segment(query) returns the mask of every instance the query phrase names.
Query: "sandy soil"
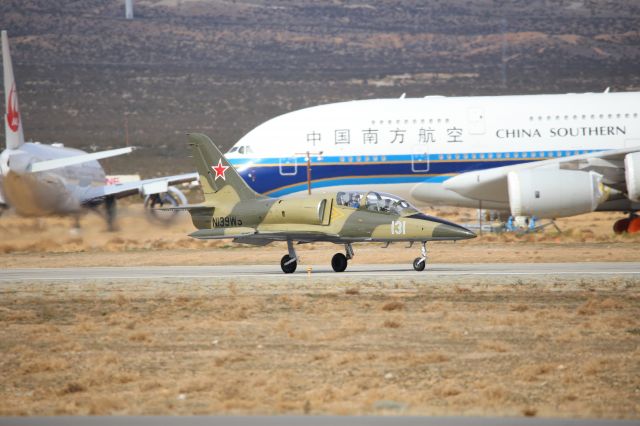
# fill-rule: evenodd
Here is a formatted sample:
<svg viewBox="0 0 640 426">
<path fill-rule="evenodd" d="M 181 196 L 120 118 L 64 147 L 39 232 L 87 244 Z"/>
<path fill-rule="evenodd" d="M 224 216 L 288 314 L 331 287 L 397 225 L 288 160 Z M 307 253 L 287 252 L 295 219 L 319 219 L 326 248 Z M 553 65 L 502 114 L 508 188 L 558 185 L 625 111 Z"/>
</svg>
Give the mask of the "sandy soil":
<svg viewBox="0 0 640 426">
<path fill-rule="evenodd" d="M 636 278 L 531 278 L 453 277 L 434 282 L 370 277 L 351 280 L 309 278 L 292 282 L 264 282 L 172 279 L 133 282 L 3 283 L 0 289 L 0 415 L 113 414 L 399 414 L 640 418 L 640 281 Z M 186 217 L 169 227 L 149 224 L 134 205 L 121 208 L 121 231 L 108 234 L 101 219 L 92 214 L 82 219 L 82 234 L 70 234 L 71 221 L 64 219 L 33 220 L 7 216 L 0 218 L 0 268 L 120 265 L 177 265 L 273 263 L 275 268 L 286 248 L 281 244 L 260 248 L 248 248 L 225 242 L 200 242 L 185 236 L 194 229 Z M 535 235 L 487 235 L 469 242 L 430 244 L 430 262 L 492 262 L 637 261 L 640 235 L 613 236 L 609 230 L 617 214 L 595 214 L 559 221 L 562 234 L 549 230 Z M 383 250 L 379 244 L 357 244 L 355 262 L 411 262 L 419 250 L 399 244 Z M 303 264 L 327 263 L 338 247 L 326 244 L 300 245 Z M 471 221 L 467 213 L 437 212 L 442 216 L 462 223 Z"/>
<path fill-rule="evenodd" d="M 72 220 L 62 218 L 28 219 L 7 215 L 0 218 L 0 267 L 39 267 L 145 265 L 192 265 L 268 263 L 278 264 L 286 249 L 284 244 L 274 244 L 259 248 L 234 244 L 229 241 L 198 241 L 186 236 L 195 230 L 186 213 L 170 226 L 151 223 L 145 218 L 140 206 L 129 205 L 120 208 L 120 231 L 112 233 L 106 232 L 103 220 L 95 214 L 89 214 L 82 219 L 82 232 L 71 233 Z M 595 213 L 557 221 L 562 233 L 550 227 L 538 234 L 486 234 L 473 240 L 454 243 L 430 243 L 430 262 L 535 262 L 616 261 L 639 261 L 640 234 L 615 236 L 610 229 L 620 214 Z M 400 243 L 381 250 L 381 244 L 357 244 L 355 263 L 410 263 L 420 253 L 417 245 L 410 249 Z M 341 247 L 331 244 L 312 244 L 297 247 L 303 264 L 328 264 L 335 251 L 341 251 Z M 430 212 L 460 223 L 470 223 L 474 221 L 472 210 L 439 210 Z"/>
<path fill-rule="evenodd" d="M 382 414 L 529 416 L 640 418 L 640 283 L 637 279 L 579 280 L 556 279 L 551 283 L 521 281 L 506 285 L 488 282 L 424 284 L 371 278 L 358 280 L 347 287 L 338 283 L 298 282 L 293 289 L 274 284 L 170 280 L 139 282 L 4 284 L 0 289 L 0 415 L 121 414 Z"/>
</svg>

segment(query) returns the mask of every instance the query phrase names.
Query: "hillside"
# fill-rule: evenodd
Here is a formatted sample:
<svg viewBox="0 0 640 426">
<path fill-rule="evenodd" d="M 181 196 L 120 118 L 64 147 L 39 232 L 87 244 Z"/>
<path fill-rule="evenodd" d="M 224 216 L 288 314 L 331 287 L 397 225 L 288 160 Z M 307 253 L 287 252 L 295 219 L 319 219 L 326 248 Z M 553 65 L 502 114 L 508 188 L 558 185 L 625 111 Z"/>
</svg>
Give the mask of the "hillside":
<svg viewBox="0 0 640 426">
<path fill-rule="evenodd" d="M 135 3 L 135 20 L 125 21 L 123 0 L 11 0 L 0 3 L 0 26 L 9 31 L 27 138 L 49 142 L 56 141 L 84 149 L 113 147 L 124 144 L 124 118 L 127 114 L 131 143 L 144 147 L 144 153 L 107 163 L 114 173 L 136 168 L 147 175 L 191 169 L 183 144 L 183 132 L 194 130 L 206 132 L 225 147 L 268 118 L 301 107 L 340 100 L 435 94 L 462 95 L 599 91 L 610 85 L 613 91 L 640 89 L 640 3 L 631 0 L 615 1 L 403 1 L 331 2 L 259 0 L 247 1 L 140 0 Z"/>
</svg>

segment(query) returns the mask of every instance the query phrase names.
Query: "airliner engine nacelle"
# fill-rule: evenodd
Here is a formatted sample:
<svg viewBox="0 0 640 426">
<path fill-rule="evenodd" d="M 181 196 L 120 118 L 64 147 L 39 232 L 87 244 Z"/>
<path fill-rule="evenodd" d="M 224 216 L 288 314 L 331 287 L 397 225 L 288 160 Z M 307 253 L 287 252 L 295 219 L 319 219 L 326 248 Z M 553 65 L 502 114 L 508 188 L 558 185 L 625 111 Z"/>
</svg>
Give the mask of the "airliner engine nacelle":
<svg viewBox="0 0 640 426">
<path fill-rule="evenodd" d="M 625 166 L 625 176 L 628 198 L 633 201 L 640 201 L 640 152 L 626 154 L 624 162 Z"/>
<path fill-rule="evenodd" d="M 148 218 L 165 224 L 170 223 L 176 218 L 178 211 L 161 211 L 155 208 L 158 207 L 175 207 L 187 204 L 186 196 L 177 188 L 173 186 L 168 186 L 167 192 L 149 195 L 145 196 L 144 205 Z"/>
<path fill-rule="evenodd" d="M 607 196 L 607 192 L 602 184 L 602 175 L 592 171 L 588 172 L 571 170 L 553 169 L 534 169 L 532 170 L 513 171 L 508 173 L 508 189 L 510 209 L 513 216 L 535 216 L 539 218 L 551 218 L 571 216 L 594 211 Z"/>
</svg>

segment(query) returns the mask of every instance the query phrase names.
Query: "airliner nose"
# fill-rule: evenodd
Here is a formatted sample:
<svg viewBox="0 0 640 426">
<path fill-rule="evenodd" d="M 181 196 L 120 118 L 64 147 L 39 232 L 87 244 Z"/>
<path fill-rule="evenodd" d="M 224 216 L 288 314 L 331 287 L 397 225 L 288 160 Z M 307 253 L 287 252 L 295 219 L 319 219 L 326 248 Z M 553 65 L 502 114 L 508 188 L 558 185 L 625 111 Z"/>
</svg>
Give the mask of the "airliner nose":
<svg viewBox="0 0 640 426">
<path fill-rule="evenodd" d="M 477 237 L 475 233 L 461 226 L 452 223 L 450 224 L 438 224 L 433 231 L 433 237 L 437 239 L 456 240 L 469 239 Z"/>
</svg>

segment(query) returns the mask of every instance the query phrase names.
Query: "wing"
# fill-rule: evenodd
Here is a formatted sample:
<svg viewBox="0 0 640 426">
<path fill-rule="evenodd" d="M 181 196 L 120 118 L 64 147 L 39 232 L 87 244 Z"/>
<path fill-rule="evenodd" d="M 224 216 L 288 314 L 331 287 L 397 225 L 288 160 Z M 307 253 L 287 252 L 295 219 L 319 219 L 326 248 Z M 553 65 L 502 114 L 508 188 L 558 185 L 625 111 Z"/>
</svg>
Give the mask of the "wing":
<svg viewBox="0 0 640 426">
<path fill-rule="evenodd" d="M 198 173 L 188 173 L 186 174 L 148 179 L 133 182 L 93 187 L 89 187 L 81 194 L 82 204 L 89 204 L 108 196 L 114 196 L 118 198 L 137 194 L 146 195 L 156 194 L 166 192 L 169 186 L 189 182 L 198 181 Z"/>
<path fill-rule="evenodd" d="M 626 191 L 625 169 L 625 156 L 631 153 L 640 152 L 640 146 L 611 150 L 551 159 L 464 173 L 453 177 L 442 183 L 445 188 L 466 197 L 479 200 L 509 203 L 508 188 L 508 174 L 513 171 L 529 170 L 543 168 L 550 168 L 582 171 L 586 172 L 593 171 L 603 176 L 602 183 L 612 188 L 622 191 Z"/>
<path fill-rule="evenodd" d="M 133 151 L 134 147 L 127 147 L 123 148 L 115 149 L 112 150 L 81 154 L 68 157 L 59 158 L 37 162 L 30 165 L 28 171 L 31 172 L 38 172 L 61 168 L 83 163 L 127 154 Z"/>
<path fill-rule="evenodd" d="M 226 239 L 233 238 L 234 242 L 262 246 L 268 244 L 274 241 L 283 241 L 292 240 L 304 243 L 308 242 L 323 241 L 340 241 L 340 237 L 337 235 L 320 232 L 311 231 L 307 232 L 261 231 L 257 231 L 256 229 L 247 227 L 231 227 L 225 228 L 202 229 L 192 233 L 188 236 L 199 239 Z"/>
</svg>

